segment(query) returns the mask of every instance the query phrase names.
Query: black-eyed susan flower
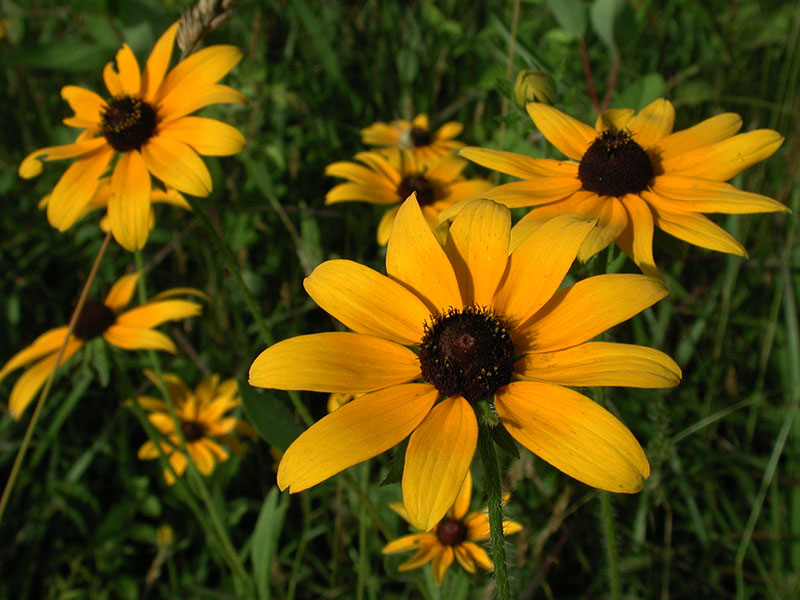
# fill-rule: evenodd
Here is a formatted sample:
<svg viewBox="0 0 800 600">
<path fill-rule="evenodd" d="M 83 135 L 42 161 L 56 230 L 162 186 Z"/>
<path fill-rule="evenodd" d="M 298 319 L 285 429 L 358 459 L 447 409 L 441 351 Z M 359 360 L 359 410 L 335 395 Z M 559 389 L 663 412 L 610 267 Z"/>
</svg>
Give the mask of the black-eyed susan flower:
<svg viewBox="0 0 800 600">
<path fill-rule="evenodd" d="M 635 345 L 588 341 L 665 297 L 668 291 L 660 280 L 642 275 L 622 274 L 600 275 L 557 289 L 595 223 L 575 215 L 555 218 L 524 239 L 511 232 L 509 209 L 488 200 L 469 202 L 454 220 L 443 249 L 437 242 L 413 196 L 400 209 L 387 249 L 386 276 L 349 260 L 332 260 L 319 265 L 304 282 L 305 289 L 319 306 L 353 331 L 301 335 L 275 344 L 257 356 L 250 370 L 250 384 L 269 388 L 364 394 L 321 419 L 298 437 L 286 451 L 278 471 L 278 487 L 296 492 L 309 488 L 350 466 L 390 449 L 410 435 L 402 479 L 403 501 L 412 525 L 429 532 L 455 501 L 474 454 L 479 430 L 474 405 L 490 400 L 503 425 L 517 441 L 565 473 L 592 486 L 611 491 L 632 493 L 641 489 L 650 472 L 646 456 L 631 432 L 608 411 L 568 386 L 608 385 L 665 388 L 679 383 L 680 369 L 668 356 L 656 350 Z"/>
<path fill-rule="evenodd" d="M 220 438 L 228 437 L 236 428 L 239 420 L 226 414 L 239 405 L 240 401 L 237 382 L 233 379 L 222 380 L 218 374 L 205 378 L 192 392 L 178 376 L 169 373 L 161 375 L 168 392 L 186 445 L 186 451 L 201 474 L 207 476 L 213 473 L 216 463 L 228 460 L 229 454 L 218 442 Z M 158 442 L 176 475 L 181 476 L 187 468 L 187 456 L 181 449 L 180 440 L 165 402 L 151 396 L 140 396 L 137 400 L 140 406 L 151 413 L 147 418 L 166 439 Z M 160 457 L 158 449 L 152 440 L 148 440 L 139 449 L 137 457 L 143 461 Z M 175 479 L 170 469 L 166 468 L 163 476 L 168 485 L 173 485 Z M 151 371 L 145 371 L 146 375 L 158 386 L 158 377 Z"/>
<path fill-rule="evenodd" d="M 152 349 L 175 353 L 177 349 L 169 337 L 154 328 L 165 322 L 182 319 L 200 314 L 202 305 L 175 296 L 188 294 L 203 295 L 201 291 L 190 288 L 177 288 L 160 293 L 142 305 L 123 311 L 132 298 L 140 272 L 122 276 L 112 287 L 103 301 L 87 299 L 67 343 L 59 366 L 64 364 L 89 341 L 102 336 L 109 344 L 125 350 L 137 350 Z M 57 356 L 68 330 L 66 325 L 46 332 L 35 339 L 33 343 L 13 356 L 0 370 L 0 381 L 17 368 L 26 367 L 25 371 L 13 386 L 9 400 L 9 412 L 15 419 L 19 418 L 56 365 Z"/>
<path fill-rule="evenodd" d="M 692 244 L 709 249 L 745 256 L 747 252 L 738 241 L 701 213 L 726 213 L 730 214 L 785 211 L 786 207 L 770 198 L 742 191 L 725 182 L 752 165 L 772 155 L 784 140 L 776 131 L 764 129 L 736 135 L 743 123 L 739 115 L 731 113 L 720 114 L 687 129 L 672 133 L 675 113 L 670 101 L 658 99 L 636 114 L 630 109 L 613 109 L 600 114 L 593 128 L 545 104 L 533 103 L 527 105 L 528 112 L 543 135 L 572 161 L 533 158 L 519 154 L 472 147 L 461 150 L 462 155 L 482 165 L 524 179 L 496 187 L 484 195 L 510 207 L 536 207 L 521 220 L 533 231 L 555 215 L 578 214 L 597 220 L 597 226 L 581 247 L 577 257 L 583 261 L 614 242 L 647 274 L 659 276 L 651 253 L 654 227 Z"/>
<path fill-rule="evenodd" d="M 354 157 L 361 163 L 343 161 L 333 163 L 324 169 L 327 175 L 343 178 L 349 180 L 332 188 L 326 196 L 326 204 L 351 201 L 362 201 L 391 207 L 384 215 L 378 226 L 377 240 L 380 245 L 386 245 L 401 203 L 414 192 L 430 226 L 443 243 L 446 233 L 446 226 L 439 223 L 439 212 L 461 200 L 471 198 L 490 188 L 491 184 L 482 178 L 466 179 L 460 174 L 469 162 L 454 155 L 439 156 L 425 165 L 409 152 L 401 152 L 385 157 L 376 152 L 361 152 Z"/>
<path fill-rule="evenodd" d="M 377 122 L 362 130 L 362 141 L 367 145 L 372 146 L 384 151 L 405 150 L 411 151 L 423 165 L 434 158 L 454 153 L 465 145 L 461 142 L 455 139 L 461 132 L 464 127 L 456 121 L 447 122 L 435 131 L 430 130 L 428 117 L 424 114 L 418 114 L 412 121 L 402 120 L 396 120 L 389 123 Z"/>
<path fill-rule="evenodd" d="M 490 571 L 494 568 L 492 560 L 484 549 L 477 543 L 487 540 L 490 534 L 489 519 L 486 510 L 468 513 L 471 499 L 472 483 L 471 473 L 468 471 L 457 497 L 445 516 L 431 531 L 407 535 L 392 541 L 382 549 L 382 554 L 393 554 L 412 550 L 416 550 L 415 556 L 398 566 L 398 571 L 406 571 L 421 567 L 431 561 L 435 580 L 440 586 L 446 572 L 455 559 L 468 573 L 475 573 L 478 567 Z M 503 531 L 505 535 L 511 535 L 520 531 L 523 527 L 515 521 L 503 519 Z M 406 509 L 402 503 L 393 503 L 389 507 L 410 523 Z"/>
<path fill-rule="evenodd" d="M 245 143 L 244 137 L 234 127 L 212 119 L 187 115 L 212 103 L 245 103 L 244 95 L 233 89 L 217 83 L 241 59 L 241 52 L 233 46 L 221 45 L 208 47 L 191 55 L 167 73 L 178 23 L 161 35 L 142 70 L 130 48 L 125 44 L 116 56 L 116 70 L 111 62 L 106 65 L 103 76 L 109 95 L 106 99 L 91 91 L 77 86 L 65 86 L 60 93 L 76 113 L 64 123 L 82 130 L 74 143 L 40 149 L 25 158 L 19 168 L 20 177 L 31 178 L 42 172 L 42 160 L 77 158 L 54 187 L 47 205 L 47 218 L 60 232 L 68 229 L 83 215 L 113 159 L 119 156 L 110 177 L 111 192 L 108 204 L 108 215 L 114 239 L 129 251 L 144 247 L 150 228 L 151 174 L 175 190 L 197 196 L 207 196 L 212 188 L 211 176 L 199 155 L 230 155 L 239 151 Z"/>
</svg>

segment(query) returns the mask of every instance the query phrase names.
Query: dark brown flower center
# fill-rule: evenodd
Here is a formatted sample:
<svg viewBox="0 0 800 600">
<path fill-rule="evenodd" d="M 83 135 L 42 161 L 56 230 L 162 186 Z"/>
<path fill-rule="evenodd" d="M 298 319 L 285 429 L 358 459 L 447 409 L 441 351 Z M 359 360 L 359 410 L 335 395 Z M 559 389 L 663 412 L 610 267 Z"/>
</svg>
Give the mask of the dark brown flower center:
<svg viewBox="0 0 800 600">
<path fill-rule="evenodd" d="M 411 193 L 416 192 L 418 204 L 421 206 L 432 204 L 436 198 L 436 190 L 433 184 L 420 174 L 405 176 L 398 186 L 397 191 L 398 196 L 404 201 Z"/>
<path fill-rule="evenodd" d="M 419 348 L 419 358 L 423 377 L 445 397 L 460 396 L 473 403 L 493 396 L 496 390 L 511 381 L 515 353 L 511 337 L 503 321 L 484 308 L 472 306 L 461 309 L 451 309 L 434 317 L 431 324 L 425 323 L 425 332 Z"/>
<path fill-rule="evenodd" d="M 108 143 L 116 150 L 120 152 L 138 149 L 155 133 L 157 122 L 155 109 L 148 103 L 137 97 L 126 95 L 112 97 L 107 103 L 107 108 L 101 113 L 101 130 Z"/>
<path fill-rule="evenodd" d="M 109 327 L 115 323 L 116 318 L 112 310 L 103 303 L 96 300 L 87 299 L 84 304 L 73 331 L 75 336 L 85 341 L 93 339 L 101 335 Z"/>
<path fill-rule="evenodd" d="M 205 434 L 205 428 L 201 423 L 189 421 L 184 421 L 181 425 L 181 429 L 186 442 L 192 442 L 202 438 Z"/>
<path fill-rule="evenodd" d="M 467 534 L 467 529 L 461 521 L 452 519 L 444 519 L 438 524 L 436 531 L 436 535 L 438 539 L 443 545 L 452 546 L 458 546 L 466 540 Z"/>
<path fill-rule="evenodd" d="M 414 147 L 421 147 L 430 145 L 432 141 L 432 133 L 426 128 L 415 126 L 411 128 L 410 136 Z"/>
<path fill-rule="evenodd" d="M 586 151 L 579 165 L 578 176 L 584 189 L 594 192 L 599 195 L 621 197 L 628 193 L 637 194 L 646 189 L 654 174 L 652 162 L 646 151 L 625 131 L 606 130 L 599 135 Z"/>
</svg>

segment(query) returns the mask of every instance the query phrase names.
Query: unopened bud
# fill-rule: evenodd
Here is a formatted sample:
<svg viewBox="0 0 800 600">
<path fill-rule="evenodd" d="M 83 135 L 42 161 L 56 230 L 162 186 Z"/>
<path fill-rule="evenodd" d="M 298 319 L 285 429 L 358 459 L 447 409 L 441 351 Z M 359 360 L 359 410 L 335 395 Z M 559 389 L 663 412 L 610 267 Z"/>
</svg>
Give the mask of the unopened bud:
<svg viewBox="0 0 800 600">
<path fill-rule="evenodd" d="M 546 104 L 552 104 L 554 92 L 552 84 L 548 75 L 540 71 L 524 69 L 520 71 L 517 75 L 514 87 L 514 98 L 516 103 L 523 109 L 528 102 L 538 102 Z"/>
</svg>

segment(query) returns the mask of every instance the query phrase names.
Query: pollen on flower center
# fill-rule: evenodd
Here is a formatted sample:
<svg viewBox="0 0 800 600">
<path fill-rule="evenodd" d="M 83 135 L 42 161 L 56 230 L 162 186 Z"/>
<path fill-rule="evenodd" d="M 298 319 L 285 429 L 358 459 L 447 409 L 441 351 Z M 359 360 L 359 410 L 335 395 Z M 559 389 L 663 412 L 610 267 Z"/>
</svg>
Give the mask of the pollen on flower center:
<svg viewBox="0 0 800 600">
<path fill-rule="evenodd" d="M 599 195 L 621 197 L 629 193 L 636 194 L 646 189 L 654 174 L 652 162 L 646 151 L 625 131 L 606 130 L 602 132 L 588 148 L 579 164 L 578 175 L 584 189 L 594 192 Z"/>
<path fill-rule="evenodd" d="M 467 529 L 461 521 L 453 519 L 444 519 L 438 524 L 436 531 L 436 535 L 438 539 L 443 545 L 452 546 L 458 546 L 466 540 L 467 536 Z"/>
<path fill-rule="evenodd" d="M 415 148 L 417 147 L 427 146 L 431 144 L 432 140 L 431 132 L 426 128 L 415 126 L 410 131 L 411 140 Z"/>
<path fill-rule="evenodd" d="M 154 134 L 157 123 L 157 118 L 155 110 L 150 104 L 135 96 L 121 95 L 111 98 L 107 103 L 107 108 L 101 113 L 101 131 L 108 142 L 116 151 L 123 152 L 138 149 Z"/>
<path fill-rule="evenodd" d="M 420 344 L 419 357 L 423 377 L 445 397 L 462 396 L 471 403 L 492 396 L 497 389 L 509 383 L 512 376 L 515 351 L 511 337 L 503 321 L 484 308 L 471 306 L 460 309 L 451 309 L 434 317 L 431 324 L 426 323 L 424 336 Z"/>
<path fill-rule="evenodd" d="M 431 182 L 421 175 L 410 175 L 403 178 L 398 186 L 397 191 L 398 196 L 404 201 L 414 192 L 416 192 L 418 202 L 420 206 L 428 205 L 433 203 L 435 199 L 435 189 Z"/>
<path fill-rule="evenodd" d="M 205 433 L 203 425 L 201 423 L 189 421 L 184 421 L 181 425 L 181 429 L 186 442 L 191 442 L 201 438 Z"/>
<path fill-rule="evenodd" d="M 112 310 L 102 302 L 95 300 L 87 299 L 84 304 L 73 331 L 75 336 L 85 341 L 93 339 L 101 335 L 109 327 L 115 323 L 116 318 Z"/>
</svg>

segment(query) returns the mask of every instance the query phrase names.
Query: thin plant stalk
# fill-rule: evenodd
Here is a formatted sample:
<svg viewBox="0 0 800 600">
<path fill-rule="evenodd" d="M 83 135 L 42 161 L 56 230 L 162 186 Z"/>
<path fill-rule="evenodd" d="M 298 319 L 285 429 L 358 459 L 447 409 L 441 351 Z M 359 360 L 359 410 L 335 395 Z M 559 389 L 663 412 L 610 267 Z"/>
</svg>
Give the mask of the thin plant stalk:
<svg viewBox="0 0 800 600">
<path fill-rule="evenodd" d="M 5 486 L 0 502 L 0 524 L 2 521 L 3 515 L 18 476 L 20 468 L 29 446 L 42 409 L 51 389 L 57 371 L 61 364 L 67 343 L 74 329 L 87 297 L 90 288 L 95 278 L 101 262 L 110 242 L 111 236 L 110 231 L 105 237 L 96 257 L 79 297 L 78 301 L 69 321 L 67 332 L 57 354 L 55 364 L 40 394 L 22 442 L 17 454 L 10 474 Z"/>
<path fill-rule="evenodd" d="M 484 482 L 487 495 L 490 532 L 490 541 L 491 555 L 494 565 L 494 571 L 493 575 L 495 583 L 497 600 L 509 600 L 510 596 L 507 571 L 505 542 L 503 528 L 501 478 L 494 443 L 488 429 L 489 425 L 481 422 L 478 437 L 478 448 L 484 471 Z"/>
</svg>

